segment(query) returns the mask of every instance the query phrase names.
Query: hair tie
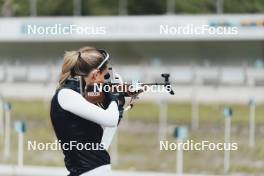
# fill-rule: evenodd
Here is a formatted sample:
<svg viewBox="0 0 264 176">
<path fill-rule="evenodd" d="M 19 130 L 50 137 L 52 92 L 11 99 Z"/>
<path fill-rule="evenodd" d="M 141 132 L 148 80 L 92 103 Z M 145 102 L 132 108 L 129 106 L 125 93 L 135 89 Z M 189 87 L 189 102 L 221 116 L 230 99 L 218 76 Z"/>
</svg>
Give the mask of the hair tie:
<svg viewBox="0 0 264 176">
<path fill-rule="evenodd" d="M 82 52 L 78 51 L 78 58 L 81 58 L 81 53 Z"/>
</svg>

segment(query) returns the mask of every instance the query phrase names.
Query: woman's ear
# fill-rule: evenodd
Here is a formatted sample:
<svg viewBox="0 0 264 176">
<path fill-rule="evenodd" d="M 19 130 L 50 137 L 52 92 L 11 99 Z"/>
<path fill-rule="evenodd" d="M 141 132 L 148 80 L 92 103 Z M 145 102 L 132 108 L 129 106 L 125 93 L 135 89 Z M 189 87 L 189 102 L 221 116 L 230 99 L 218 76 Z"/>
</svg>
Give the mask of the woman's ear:
<svg viewBox="0 0 264 176">
<path fill-rule="evenodd" d="M 93 70 L 84 78 L 87 86 L 88 85 L 89 85 L 94 83 L 98 81 L 100 72 L 98 69 L 95 69 Z"/>
<path fill-rule="evenodd" d="M 96 69 L 92 71 L 91 74 L 91 79 L 94 81 L 96 81 L 99 73 L 99 70 Z"/>
</svg>

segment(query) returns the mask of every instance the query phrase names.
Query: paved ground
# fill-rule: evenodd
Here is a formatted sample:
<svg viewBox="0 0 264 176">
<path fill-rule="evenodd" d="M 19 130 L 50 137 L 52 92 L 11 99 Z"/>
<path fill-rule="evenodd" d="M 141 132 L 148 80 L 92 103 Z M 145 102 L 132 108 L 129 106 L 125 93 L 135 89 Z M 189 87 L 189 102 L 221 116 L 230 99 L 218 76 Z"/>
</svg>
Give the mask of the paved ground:
<svg viewBox="0 0 264 176">
<path fill-rule="evenodd" d="M 19 168 L 15 166 L 9 165 L 0 165 L 0 175 L 3 176 L 11 175 L 14 176 L 63 176 L 67 175 L 67 171 L 63 168 L 57 167 L 46 167 L 38 166 L 40 167 L 34 166 L 26 166 L 22 168 Z M 159 173 L 149 172 L 138 172 L 120 171 L 114 171 L 113 174 L 113 176 L 174 176 L 177 175 L 172 173 L 170 174 Z M 202 175 L 195 175 L 185 174 L 181 176 L 204 176 L 204 174 Z M 208 176 L 210 175 L 205 175 Z"/>
</svg>

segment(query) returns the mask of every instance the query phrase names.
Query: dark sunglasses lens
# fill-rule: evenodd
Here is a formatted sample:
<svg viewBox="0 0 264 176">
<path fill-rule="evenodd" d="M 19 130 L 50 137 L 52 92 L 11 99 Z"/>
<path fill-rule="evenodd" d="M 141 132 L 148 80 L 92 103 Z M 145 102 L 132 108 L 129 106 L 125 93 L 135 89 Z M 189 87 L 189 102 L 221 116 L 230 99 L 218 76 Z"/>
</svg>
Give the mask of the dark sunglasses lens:
<svg viewBox="0 0 264 176">
<path fill-rule="evenodd" d="M 108 72 L 104 77 L 104 79 L 109 79 L 110 78 L 110 74 Z"/>
</svg>

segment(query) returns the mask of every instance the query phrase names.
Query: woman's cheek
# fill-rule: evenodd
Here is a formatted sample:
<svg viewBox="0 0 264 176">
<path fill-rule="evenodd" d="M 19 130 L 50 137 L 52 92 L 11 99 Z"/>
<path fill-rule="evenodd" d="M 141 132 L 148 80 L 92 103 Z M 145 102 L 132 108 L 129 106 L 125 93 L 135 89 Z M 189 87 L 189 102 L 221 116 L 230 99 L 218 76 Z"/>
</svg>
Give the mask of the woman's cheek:
<svg viewBox="0 0 264 176">
<path fill-rule="evenodd" d="M 100 75 L 98 78 L 97 82 L 100 83 L 104 83 L 104 77 Z"/>
</svg>

